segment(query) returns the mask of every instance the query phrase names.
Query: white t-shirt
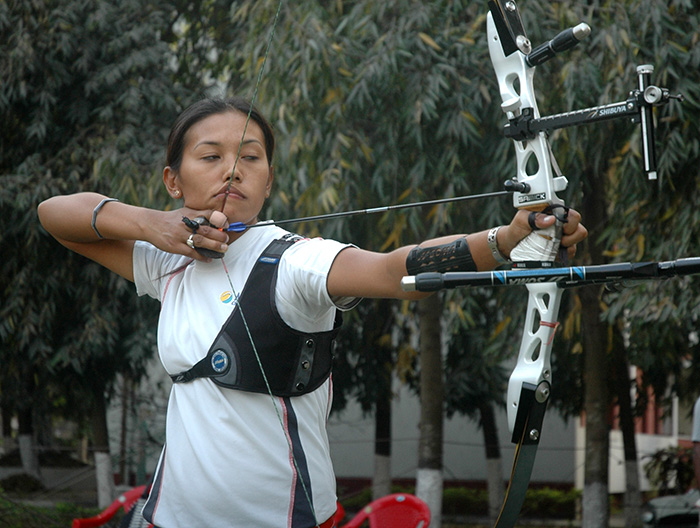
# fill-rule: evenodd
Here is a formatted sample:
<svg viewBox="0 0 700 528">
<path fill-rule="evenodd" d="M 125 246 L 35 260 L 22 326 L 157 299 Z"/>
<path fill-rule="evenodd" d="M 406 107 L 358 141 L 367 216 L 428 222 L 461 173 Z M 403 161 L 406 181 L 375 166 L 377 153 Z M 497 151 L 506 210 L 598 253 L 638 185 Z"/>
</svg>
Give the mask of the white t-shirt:
<svg viewBox="0 0 700 528">
<path fill-rule="evenodd" d="M 694 406 L 693 419 L 692 434 L 691 438 L 693 442 L 700 442 L 700 396 L 696 401 Z"/>
<path fill-rule="evenodd" d="M 144 511 L 146 518 L 161 528 L 192 527 L 241 528 L 308 528 L 329 519 L 336 509 L 335 483 L 325 426 L 332 403 L 332 383 L 330 379 L 313 392 L 292 399 L 222 388 L 204 377 L 188 383 L 174 384 L 171 390 L 166 420 L 166 442 L 156 471 L 153 489 Z M 253 266 L 270 241 L 279 238 L 287 232 L 275 226 L 252 228 L 230 246 L 224 258 L 206 263 L 163 252 L 145 242 L 137 242 L 134 251 L 134 278 L 139 295 L 146 294 L 162 302 L 158 329 L 158 349 L 162 364 L 170 375 L 187 370 L 204 357 L 233 308 L 235 296 L 240 293 Z M 358 299 L 330 299 L 326 285 L 327 275 L 337 254 L 347 246 L 331 240 L 313 239 L 297 242 L 284 253 L 280 262 L 275 300 L 279 312 L 286 324 L 307 333 L 332 329 L 336 308 L 351 309 Z M 313 502 L 313 514 L 307 496 Z"/>
</svg>

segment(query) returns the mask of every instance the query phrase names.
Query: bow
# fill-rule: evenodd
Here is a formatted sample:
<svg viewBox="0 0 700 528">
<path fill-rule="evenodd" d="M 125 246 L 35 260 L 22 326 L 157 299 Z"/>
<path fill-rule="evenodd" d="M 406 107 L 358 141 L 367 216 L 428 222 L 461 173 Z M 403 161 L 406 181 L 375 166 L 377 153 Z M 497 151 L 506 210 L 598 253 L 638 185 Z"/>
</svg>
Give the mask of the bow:
<svg viewBox="0 0 700 528">
<path fill-rule="evenodd" d="M 551 384 L 551 350 L 562 293 L 552 282 L 527 284 L 528 296 L 525 324 L 516 366 L 509 379 L 506 401 L 509 429 L 516 447 L 512 471 L 503 506 L 496 522 L 497 527 L 514 525 L 523 503 L 533 467 Z M 535 68 L 526 62 L 532 46 L 526 36 L 516 5 L 512 2 L 489 2 L 490 12 L 487 19 L 487 35 L 490 55 L 496 74 L 503 103 L 501 107 L 509 119 L 524 115 L 539 116 L 533 81 Z M 565 190 L 568 182 L 565 177 L 554 172 L 556 166 L 544 131 L 522 141 L 514 141 L 516 156 L 518 181 L 526 183 L 532 188 L 528 194 L 515 193 L 513 205 L 534 210 L 541 210 L 565 204 L 555 193 Z M 543 250 L 542 264 L 549 264 L 554 261 L 558 249 L 562 226 L 561 220 L 548 229 L 549 243 L 542 246 L 543 237 L 535 231 L 510 253 L 513 262 L 526 262 L 533 259 L 528 249 L 532 242 Z M 532 157 L 536 160 L 537 170 L 533 175 L 526 170 Z"/>
<path fill-rule="evenodd" d="M 589 284 L 654 279 L 700 272 L 700 257 L 667 262 L 625 263 L 598 266 L 558 267 L 556 263 L 561 234 L 566 208 L 558 193 L 566 189 L 568 182 L 559 169 L 548 142 L 547 133 L 555 129 L 625 117 L 641 125 L 643 148 L 644 170 L 650 180 L 657 178 L 653 129 L 653 107 L 681 97 L 649 83 L 654 66 L 646 65 L 637 67 L 638 85 L 625 101 L 541 118 L 537 105 L 533 81 L 536 67 L 560 52 L 572 48 L 591 33 L 590 27 L 583 23 L 562 32 L 548 42 L 534 48 L 526 35 L 517 5 L 513 0 L 490 0 L 487 18 L 487 34 L 490 56 L 498 82 L 502 102 L 501 107 L 507 118 L 504 135 L 513 140 L 517 165 L 517 181 L 528 186 L 529 190 L 514 193 L 513 202 L 516 208 L 555 214 L 558 222 L 546 231 L 534 231 L 510 253 L 515 269 L 507 271 L 456 273 L 426 273 L 404 278 L 402 284 L 405 290 L 433 291 L 460 286 L 499 285 L 518 284 L 527 286 L 528 300 L 524 329 L 516 365 L 509 379 L 506 401 L 508 424 L 516 448 L 510 481 L 496 527 L 509 527 L 515 524 L 525 498 L 541 433 L 542 424 L 551 388 L 551 351 L 563 288 Z"/>
</svg>

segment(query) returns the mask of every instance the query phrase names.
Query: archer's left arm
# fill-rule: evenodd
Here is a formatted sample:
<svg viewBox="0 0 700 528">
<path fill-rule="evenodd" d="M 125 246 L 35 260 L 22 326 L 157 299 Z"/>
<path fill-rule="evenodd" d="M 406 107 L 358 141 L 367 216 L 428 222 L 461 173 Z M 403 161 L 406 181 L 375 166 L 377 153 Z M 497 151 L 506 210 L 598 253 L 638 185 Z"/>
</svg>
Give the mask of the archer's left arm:
<svg viewBox="0 0 700 528">
<path fill-rule="evenodd" d="M 457 248 L 460 239 L 466 239 L 469 255 L 464 258 L 464 271 L 481 271 L 494 269 L 499 263 L 493 255 L 488 239 L 490 229 L 482 232 L 466 235 L 451 235 L 426 241 L 417 246 L 405 246 L 388 253 L 378 253 L 355 248 L 347 248 L 338 255 L 333 264 L 329 273 L 327 286 L 330 296 L 349 297 L 420 299 L 429 294 L 418 292 L 406 292 L 402 290 L 400 282 L 403 277 L 411 274 L 407 268 L 407 260 L 414 249 L 413 258 L 409 260 L 409 266 L 420 266 L 420 262 L 435 257 L 436 252 L 423 252 L 432 248 L 443 247 L 445 252 L 464 254 L 463 248 Z M 508 258 L 513 248 L 532 231 L 528 221 L 529 211 L 519 211 L 510 224 L 499 229 L 496 234 L 497 248 L 504 258 Z M 561 243 L 568 251 L 570 258 L 575 254 L 576 244 L 587 236 L 587 230 L 580 222 L 580 214 L 573 209 L 569 211 L 568 222 L 564 225 Z M 542 214 L 536 216 L 536 228 L 545 228 L 554 223 L 555 217 Z"/>
</svg>

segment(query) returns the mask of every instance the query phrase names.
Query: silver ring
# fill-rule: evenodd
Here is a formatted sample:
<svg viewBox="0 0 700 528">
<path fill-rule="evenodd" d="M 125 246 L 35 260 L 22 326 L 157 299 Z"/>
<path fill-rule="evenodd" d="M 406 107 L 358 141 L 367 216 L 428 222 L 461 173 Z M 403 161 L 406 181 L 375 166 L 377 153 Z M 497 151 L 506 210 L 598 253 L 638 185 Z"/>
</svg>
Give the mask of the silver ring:
<svg viewBox="0 0 700 528">
<path fill-rule="evenodd" d="M 191 249 L 195 249 L 195 247 L 193 239 L 194 233 L 192 233 L 188 238 L 186 242 L 186 243 Z"/>
</svg>

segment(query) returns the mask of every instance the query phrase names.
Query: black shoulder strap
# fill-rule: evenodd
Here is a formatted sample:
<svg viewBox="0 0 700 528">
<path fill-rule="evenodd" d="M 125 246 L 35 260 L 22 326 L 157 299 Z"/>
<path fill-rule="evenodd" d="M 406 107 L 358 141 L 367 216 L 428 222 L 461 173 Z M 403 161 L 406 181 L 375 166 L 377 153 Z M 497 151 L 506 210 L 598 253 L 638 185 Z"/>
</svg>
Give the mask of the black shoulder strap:
<svg viewBox="0 0 700 528">
<path fill-rule="evenodd" d="M 292 396 L 304 394 L 317 388 L 329 377 L 332 364 L 332 345 L 342 323 L 340 311 L 336 312 L 334 328 L 330 331 L 311 333 L 300 332 L 289 327 L 281 318 L 277 312 L 274 299 L 278 268 L 281 255 L 300 237 L 290 237 L 272 241 L 256 262 L 237 301 L 237 306 L 222 328 L 206 356 L 188 371 L 172 376 L 174 382 L 182 383 L 201 377 L 209 377 L 215 383 L 223 387 L 253 392 L 268 393 L 268 385 L 276 396 Z M 252 348 L 248 333 L 252 334 L 256 349 Z"/>
</svg>

